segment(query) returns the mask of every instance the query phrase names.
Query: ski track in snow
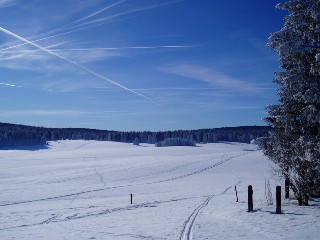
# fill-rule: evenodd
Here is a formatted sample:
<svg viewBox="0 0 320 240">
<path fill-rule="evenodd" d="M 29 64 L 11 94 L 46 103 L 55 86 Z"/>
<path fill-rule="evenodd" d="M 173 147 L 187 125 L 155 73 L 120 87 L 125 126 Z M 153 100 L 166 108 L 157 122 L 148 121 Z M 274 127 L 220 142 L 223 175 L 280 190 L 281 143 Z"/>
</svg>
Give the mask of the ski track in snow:
<svg viewBox="0 0 320 240">
<path fill-rule="evenodd" d="M 203 209 L 209 202 L 214 196 L 215 195 L 211 195 L 200 205 L 196 208 L 188 218 L 183 224 L 183 228 L 181 232 L 181 234 L 179 240 L 191 240 L 192 238 L 192 230 L 195 220 L 199 213 L 201 209 Z"/>
<path fill-rule="evenodd" d="M 234 186 L 240 184 L 241 182 L 240 180 L 239 182 L 225 189 L 221 194 L 215 195 L 210 195 L 210 196 L 206 198 L 206 200 L 195 209 L 183 224 L 183 228 L 181 232 L 181 234 L 179 240 L 191 240 L 193 239 L 192 234 L 194 223 L 200 211 L 207 206 L 211 199 L 216 196 L 222 195 L 224 194 Z"/>
<path fill-rule="evenodd" d="M 231 156 L 218 162 L 214 164 L 196 171 L 190 173 L 167 179 L 156 181 L 146 183 L 138 184 L 131 184 L 115 186 L 108 187 L 90 190 L 81 191 L 76 193 L 62 195 L 45 198 L 15 202 L 0 204 L 0 207 L 23 204 L 32 203 L 36 202 L 52 200 L 64 198 L 71 197 L 77 198 L 79 195 L 97 192 L 113 189 L 115 189 L 127 187 L 131 187 L 141 185 L 146 185 L 162 183 L 176 180 L 192 176 L 193 175 L 199 174 L 205 171 L 209 170 L 222 164 L 235 158 L 246 155 L 251 153 L 252 152 L 248 152 L 244 153 Z"/>
<path fill-rule="evenodd" d="M 159 206 L 160 204 L 176 202 L 180 201 L 184 201 L 192 199 L 199 198 L 199 197 L 191 197 L 187 198 L 184 198 L 172 199 L 160 201 L 156 201 L 130 205 L 130 206 L 107 209 L 100 211 L 90 211 L 86 213 L 75 213 L 71 215 L 62 216 L 64 215 L 62 214 L 52 214 L 52 217 L 49 218 L 37 223 L 19 225 L 17 226 L 13 226 L 4 228 L 0 228 L 0 231 L 5 230 L 20 228 L 26 227 L 30 227 L 47 224 L 60 222 L 64 222 L 74 220 L 92 217 L 96 217 L 104 215 L 109 214 L 126 211 L 129 211 L 141 208 L 146 208 L 150 207 L 151 208 Z"/>
<path fill-rule="evenodd" d="M 118 143 L 108 143 L 76 141 L 61 141 L 44 150 L 30 152 L 26 151 L 11 150 L 1 152 L 0 159 L 2 165 L 0 173 L 1 186 L 0 211 L 0 239 L 7 240 L 21 239 L 25 240 L 58 239 L 112 239 L 117 240 L 150 239 L 186 240 L 225 239 L 295 239 L 319 239 L 320 202 L 312 200 L 310 207 L 298 207 L 295 200 L 283 200 L 283 214 L 274 214 L 275 206 L 268 206 L 265 200 L 264 189 L 265 177 L 271 175 L 268 171 L 273 165 L 253 146 L 242 144 L 226 144 L 222 143 L 202 145 L 201 148 L 167 148 L 163 149 L 134 147 Z M 250 184 L 254 184 L 255 212 L 248 214 L 246 210 L 246 186 Z M 239 185 L 239 202 L 235 203 L 233 187 Z M 129 192 L 135 196 L 133 205 L 129 201 Z M 275 188 L 280 183 L 274 180 L 271 185 Z"/>
<path fill-rule="evenodd" d="M 152 207 L 156 207 L 160 204 L 173 202 L 185 200 L 189 200 L 192 198 L 182 198 L 178 199 L 173 199 L 161 201 L 157 201 L 138 204 L 132 205 L 125 207 L 121 207 L 99 211 L 90 211 L 86 213 L 75 213 L 71 215 L 65 216 L 61 214 L 51 214 L 54 215 L 49 218 L 38 223 L 25 224 L 16 226 L 12 226 L 4 228 L 0 228 L 0 230 L 6 230 L 19 228 L 30 227 L 47 224 L 67 221 L 91 217 L 97 217 L 102 215 L 120 212 L 133 210 L 141 208 Z M 209 201 L 215 196 L 221 195 L 227 192 L 232 186 L 229 186 L 223 193 L 216 195 L 212 195 L 208 196 L 204 202 L 196 208 L 188 218 L 183 224 L 183 229 L 180 236 L 179 240 L 192 240 L 192 230 L 195 220 L 199 213 L 204 207 L 208 205 Z M 91 190 L 83 191 L 76 193 L 46 198 L 2 204 L 1 203 L 0 207 L 3 207 L 13 205 L 31 203 L 52 200 L 69 197 L 73 197 L 72 202 L 82 194 L 97 192 L 106 190 L 119 188 L 136 186 L 141 184 L 131 184 L 129 185 L 125 185 L 109 187 Z M 142 184 L 156 184 L 175 180 L 188 177 L 194 175 L 200 174 L 205 171 L 209 170 L 235 158 L 245 155 L 250 153 L 243 153 L 224 158 L 228 154 L 223 154 L 220 161 L 207 167 L 201 169 L 193 172 L 175 177 L 162 180 Z M 106 185 L 100 173 L 95 169 L 95 171 L 101 182 L 101 184 Z M 163 173 L 168 173 L 174 171 L 171 169 Z M 177 169 L 182 166 L 178 166 L 173 169 Z M 189 165 L 190 164 L 186 164 L 181 167 Z M 240 183 L 239 181 L 236 185 Z"/>
</svg>

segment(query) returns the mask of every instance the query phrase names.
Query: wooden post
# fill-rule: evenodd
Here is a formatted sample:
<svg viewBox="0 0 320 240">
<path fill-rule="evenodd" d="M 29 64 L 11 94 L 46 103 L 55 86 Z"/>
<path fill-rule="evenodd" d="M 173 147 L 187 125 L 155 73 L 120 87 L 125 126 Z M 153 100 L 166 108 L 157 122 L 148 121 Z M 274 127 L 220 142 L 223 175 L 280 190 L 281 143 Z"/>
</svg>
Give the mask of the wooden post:
<svg viewBox="0 0 320 240">
<path fill-rule="evenodd" d="M 276 214 L 281 214 L 281 186 L 277 186 L 276 189 Z"/>
<path fill-rule="evenodd" d="M 253 210 L 253 192 L 252 187 L 250 184 L 248 187 L 248 212 L 252 212 Z"/>
<path fill-rule="evenodd" d="M 238 200 L 237 189 L 235 185 L 236 198 L 237 199 L 236 202 L 238 202 Z"/>
<path fill-rule="evenodd" d="M 288 199 L 289 197 L 289 180 L 287 177 L 285 180 L 285 199 Z"/>
</svg>

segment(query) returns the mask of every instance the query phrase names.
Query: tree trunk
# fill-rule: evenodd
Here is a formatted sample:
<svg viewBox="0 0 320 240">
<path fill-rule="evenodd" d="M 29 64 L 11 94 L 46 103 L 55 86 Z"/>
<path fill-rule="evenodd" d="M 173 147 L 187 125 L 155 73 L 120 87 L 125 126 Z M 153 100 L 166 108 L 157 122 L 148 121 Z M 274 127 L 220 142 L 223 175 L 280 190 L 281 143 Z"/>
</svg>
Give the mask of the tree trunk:
<svg viewBox="0 0 320 240">
<path fill-rule="evenodd" d="M 285 182 L 285 199 L 288 199 L 289 197 L 289 188 L 290 182 L 288 177 L 286 177 Z"/>
</svg>

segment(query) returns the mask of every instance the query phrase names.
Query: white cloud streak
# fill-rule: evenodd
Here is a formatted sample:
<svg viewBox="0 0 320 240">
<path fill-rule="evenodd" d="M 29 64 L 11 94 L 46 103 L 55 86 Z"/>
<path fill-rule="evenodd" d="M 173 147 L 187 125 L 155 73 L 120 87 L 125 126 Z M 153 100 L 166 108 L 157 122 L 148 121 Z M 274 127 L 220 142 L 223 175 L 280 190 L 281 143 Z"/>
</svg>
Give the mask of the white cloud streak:
<svg viewBox="0 0 320 240">
<path fill-rule="evenodd" d="M 173 1 L 165 3 L 153 5 L 145 7 L 138 8 L 121 12 L 110 16 L 97 19 L 76 25 L 76 27 L 78 27 L 91 24 L 100 23 L 116 18 L 120 16 L 127 15 L 129 14 L 143 11 L 153 9 L 160 7 L 169 5 L 184 1 L 186 0 L 176 0 L 174 1 Z"/>
<path fill-rule="evenodd" d="M 90 18 L 110 8 L 120 4 L 121 3 L 126 1 L 127 0 L 122 0 L 118 2 L 117 2 L 102 9 L 85 17 L 81 18 L 77 20 L 72 23 L 68 24 L 63 27 L 50 31 L 51 33 L 56 32 L 65 28 L 73 29 L 72 30 L 52 35 L 38 39 L 30 41 L 34 43 L 42 41 L 61 36 L 88 29 L 99 26 L 105 24 L 111 23 L 124 20 L 129 18 L 123 18 L 113 19 L 123 15 L 127 15 L 131 13 L 142 11 L 159 7 L 169 5 L 180 2 L 184 1 L 186 0 L 180 0 L 172 1 L 167 3 L 149 6 L 148 7 L 140 8 L 132 10 L 125 11 L 111 16 L 94 20 L 82 23 L 75 26 L 72 26 L 73 23 L 77 23 Z M 29 44 L 25 42 L 20 44 L 0 49 L 0 51 L 3 51 L 15 48 Z M 1 5 L 1 1 L 8 2 L 13 2 L 16 0 L 0 0 Z M 89 26 L 82 27 L 85 25 L 91 25 Z M 68 25 L 72 25 L 69 28 Z M 166 46 L 169 47 L 171 46 Z"/>
<path fill-rule="evenodd" d="M 13 110 L 5 111 L 0 111 L 0 116 L 7 116 L 5 117 L 14 116 L 70 116 L 87 115 L 91 113 L 89 112 L 80 111 L 72 110 L 41 110 L 37 109 L 35 110 L 25 110 L 17 111 Z"/>
<path fill-rule="evenodd" d="M 8 30 L 1 27 L 0 26 L 0 31 L 1 31 L 11 36 L 37 48 L 51 55 L 55 56 L 72 64 L 76 66 L 84 71 L 93 75 L 114 85 L 125 90 L 145 99 L 157 105 L 159 105 L 159 104 L 155 102 L 150 98 L 140 93 L 126 87 L 114 81 L 83 66 L 77 63 L 76 62 L 62 56 L 45 48 L 26 39 Z"/>
<path fill-rule="evenodd" d="M 5 52 L 7 51 L 4 51 L 0 52 L 1 60 L 10 60 L 18 58 L 22 58 L 26 56 L 27 55 L 37 56 L 39 57 L 37 53 L 42 52 L 41 50 L 37 49 L 35 50 L 23 50 L 15 52 L 11 51 Z M 48 49 L 53 48 L 51 47 L 56 47 L 66 43 L 67 42 L 60 42 L 62 43 L 58 43 L 45 47 Z M 16 53 L 20 52 L 19 53 L 19 54 Z"/>
<path fill-rule="evenodd" d="M 137 46 L 119 47 L 110 47 L 92 48 L 82 48 L 64 49 L 51 49 L 51 51 L 84 51 L 101 50 L 117 50 L 136 49 L 152 49 L 171 48 L 190 48 L 195 47 L 197 46 L 179 45 L 164 45 L 162 46 Z"/>
<path fill-rule="evenodd" d="M 114 7 L 126 1 L 127 0 L 121 0 L 113 4 L 107 6 L 103 8 L 102 9 L 95 12 L 85 17 L 79 19 L 74 22 L 75 23 L 80 22 L 93 17 L 94 16 Z"/>
<path fill-rule="evenodd" d="M 190 64 L 186 64 L 182 64 L 172 65 L 173 66 L 159 68 L 161 71 L 172 74 L 188 78 L 206 83 L 213 86 L 218 86 L 223 87 L 229 89 L 237 89 L 238 91 L 255 92 L 258 90 L 254 86 L 244 81 L 227 75 L 223 73 L 210 68 L 205 67 L 197 65 Z"/>
<path fill-rule="evenodd" d="M 76 20 L 63 26 L 52 30 L 46 33 L 46 34 L 55 33 L 60 31 L 69 29 L 70 30 L 69 31 L 53 35 L 37 40 L 33 41 L 34 42 L 40 41 L 48 39 L 59 36 L 65 35 L 83 30 L 89 29 L 95 27 L 105 24 L 115 22 L 120 21 L 124 19 L 128 19 L 129 18 L 124 18 L 113 20 L 112 19 L 109 21 L 103 22 L 105 23 L 94 24 L 90 26 L 83 27 L 79 27 L 79 23 L 78 25 L 74 25 L 81 22 L 109 9 L 118 5 L 127 0 L 122 0 L 120 1 L 115 3 L 107 6 L 102 9 L 95 12 L 86 16 Z M 75 29 L 71 30 L 70 29 L 74 28 Z"/>
<path fill-rule="evenodd" d="M 100 118 L 106 117 L 119 116 L 137 115 L 142 114 L 137 112 L 122 111 L 118 111 L 96 112 L 83 111 L 75 110 L 65 110 L 53 109 L 49 110 L 39 109 L 31 109 L 29 110 L 8 110 L 0 111 L 0 116 L 2 117 L 23 116 L 42 116 L 44 117 L 49 116 L 47 117 L 54 116 L 59 116 L 80 117 L 88 117 L 86 116 Z"/>
<path fill-rule="evenodd" d="M 16 0 L 0 0 L 0 8 L 7 7 L 12 5 L 16 3 Z"/>
<path fill-rule="evenodd" d="M 68 31 L 52 35 L 38 39 L 30 41 L 29 39 L 29 41 L 34 43 L 50 39 L 57 37 L 67 35 L 76 32 L 88 29 L 99 26 L 105 24 L 114 22 L 123 20 L 129 18 L 120 18 L 122 19 L 112 20 L 111 20 L 107 22 L 102 23 L 89 26 L 85 27 L 82 27 Z M 0 49 L 0 51 L 4 51 L 16 48 L 22 46 L 29 44 L 25 42 L 24 43 L 18 44 L 13 46 L 7 47 Z M 56 30 L 54 30 L 50 32 L 56 32 Z"/>
<path fill-rule="evenodd" d="M 10 87 L 21 87 L 23 86 L 13 85 L 15 84 L 4 83 L 0 83 L 0 85 Z"/>
<path fill-rule="evenodd" d="M 51 33 L 60 31 L 60 30 L 64 29 L 68 29 L 68 28 L 72 30 L 52 35 L 35 40 L 32 40 L 33 43 L 41 41 L 50 39 L 56 37 L 65 35 L 84 30 L 88 29 L 105 24 L 123 20 L 129 18 L 122 18 L 114 19 L 116 18 L 123 15 L 127 15 L 130 13 L 135 13 L 133 12 L 141 11 L 167 5 L 183 1 L 185 0 L 181 0 L 173 1 L 168 3 L 156 5 L 153 5 L 148 7 L 125 11 L 117 14 L 112 15 L 108 17 L 98 19 L 81 23 L 83 20 L 89 19 L 90 18 L 108 9 L 117 5 L 127 0 L 121 0 L 121 1 L 106 7 L 100 10 L 85 17 L 79 19 L 71 23 L 57 29 L 50 31 Z M 20 44 L 0 49 L 0 51 L 3 51 L 22 46 L 27 44 L 29 43 L 24 43 Z M 1 1 L 7 2 L 5 1 L 11 1 L 13 2 L 15 0 L 4 0 L 0 0 L 0 4 L 1 3 Z M 79 24 L 75 26 L 71 26 L 75 23 L 79 23 L 81 24 Z M 85 25 L 91 25 L 89 26 L 82 27 Z"/>
<path fill-rule="evenodd" d="M 141 50 L 164 49 L 174 49 L 191 48 L 196 46 L 173 45 L 155 46 L 139 46 L 117 47 L 104 47 L 82 48 L 53 48 L 62 45 L 69 42 L 63 42 L 61 43 L 55 44 L 44 47 L 52 52 L 57 52 L 63 56 L 69 59 L 78 59 L 79 63 L 83 63 L 101 60 L 112 57 L 118 57 L 122 56 L 121 50 Z M 0 51 L 0 61 L 15 60 L 22 60 L 24 59 L 29 61 L 36 60 L 45 60 L 49 58 L 41 49 L 30 50 L 26 49 L 20 50 L 12 50 Z M 22 62 L 16 65 L 16 69 L 21 69 L 24 67 Z M 88 52 L 80 57 L 77 52 L 82 51 Z M 6 67 L 10 66 L 10 64 L 3 64 L 2 67 Z"/>
</svg>

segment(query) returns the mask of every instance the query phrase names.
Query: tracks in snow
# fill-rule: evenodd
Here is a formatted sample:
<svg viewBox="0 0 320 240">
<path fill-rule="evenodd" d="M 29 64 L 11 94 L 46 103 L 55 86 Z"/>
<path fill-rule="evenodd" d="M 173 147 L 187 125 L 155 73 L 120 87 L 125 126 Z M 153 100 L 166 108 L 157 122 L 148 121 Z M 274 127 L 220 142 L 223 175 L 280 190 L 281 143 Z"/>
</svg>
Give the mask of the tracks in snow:
<svg viewBox="0 0 320 240">
<path fill-rule="evenodd" d="M 149 183 L 145 183 L 147 184 L 150 184 L 161 183 L 175 180 L 187 177 L 194 175 L 199 174 L 203 172 L 211 169 L 218 166 L 235 158 L 245 155 L 250 154 L 248 153 L 243 153 L 245 154 L 240 154 L 232 156 L 231 156 L 216 163 L 207 167 L 201 169 L 194 172 L 193 172 L 179 176 L 163 180 L 153 182 Z"/>
<path fill-rule="evenodd" d="M 249 154 L 251 152 L 247 152 L 245 153 L 239 154 L 223 159 L 220 161 L 206 167 L 193 172 L 178 176 L 170 178 L 157 181 L 150 182 L 139 184 L 131 184 L 114 186 L 95 189 L 90 190 L 86 190 L 79 192 L 68 194 L 57 196 L 50 197 L 31 200 L 29 200 L 14 202 L 0 204 L 0 208 L 1 207 L 16 205 L 30 203 L 45 201 L 58 199 L 70 197 L 75 198 L 82 194 L 85 194 L 97 192 L 108 190 L 121 188 L 128 187 L 133 187 L 139 185 L 148 185 L 162 183 L 172 181 L 179 179 L 188 177 L 194 175 L 199 174 L 203 172 L 211 169 L 231 160 L 238 157 Z"/>
<path fill-rule="evenodd" d="M 136 209 L 141 208 L 152 207 L 156 207 L 157 205 L 162 203 L 183 200 L 185 199 L 171 199 L 173 200 L 162 201 L 158 201 L 146 203 L 139 204 L 131 206 L 122 207 L 97 211 L 87 211 L 63 216 L 64 214 L 55 213 L 55 214 L 43 221 L 37 223 L 31 224 L 26 224 L 17 226 L 13 226 L 0 229 L 1 230 L 5 230 L 24 227 L 28 227 L 47 224 L 91 217 L 95 217 L 103 215 L 108 214 Z M 197 217 L 202 209 L 206 207 L 214 196 L 224 195 L 233 185 L 224 190 L 221 194 L 207 196 L 204 202 L 194 209 L 187 219 L 183 224 L 183 228 L 181 232 L 179 240 L 192 240 L 192 230 Z M 20 204 L 51 200 L 68 197 L 76 197 L 81 194 L 91 193 L 96 192 L 112 189 L 127 187 L 133 187 L 142 184 L 127 184 L 129 185 L 124 185 L 109 187 L 107 187 L 79 192 L 71 194 L 57 196 L 46 198 L 17 202 L 1 204 L 0 207 Z M 172 181 L 180 179 L 199 174 L 216 167 L 235 158 L 245 155 L 250 153 L 243 153 L 239 154 L 233 155 L 227 157 L 223 157 L 220 161 L 214 163 L 208 166 L 192 172 L 174 177 L 152 182 L 142 183 L 145 184 L 154 184 Z M 103 184 L 103 178 L 100 176 L 101 184 Z M 98 171 L 96 175 L 100 175 Z"/>
<path fill-rule="evenodd" d="M 210 196 L 206 198 L 206 200 L 195 209 L 183 224 L 183 228 L 180 235 L 179 240 L 191 240 L 193 239 L 192 235 L 192 231 L 194 224 L 195 221 L 199 213 L 203 208 L 207 206 L 211 199 L 215 196 L 219 196 L 225 194 L 228 190 L 232 188 L 234 186 L 231 186 L 227 188 L 220 194 L 216 195 L 210 195 Z M 241 183 L 241 181 L 239 181 L 239 182 L 234 185 L 237 185 Z"/>
<path fill-rule="evenodd" d="M 21 228 L 38 226 L 48 224 L 63 222 L 93 217 L 97 217 L 109 214 L 117 213 L 127 211 L 144 208 L 153 208 L 157 207 L 161 204 L 171 203 L 176 202 L 199 198 L 197 197 L 187 198 L 175 198 L 167 200 L 147 202 L 143 203 L 126 206 L 102 210 L 91 210 L 91 207 L 87 208 L 87 211 L 80 212 L 76 212 L 71 214 L 57 213 L 52 214 L 50 217 L 40 222 L 34 223 L 30 223 L 19 225 L 6 227 L 2 228 L 0 226 L 0 231 Z"/>
<path fill-rule="evenodd" d="M 188 240 L 192 239 L 192 231 L 195 220 L 199 213 L 201 209 L 208 205 L 209 201 L 215 196 L 213 195 L 211 195 L 200 205 L 196 208 L 184 223 L 183 225 L 183 229 L 180 236 L 179 240 Z"/>
</svg>

